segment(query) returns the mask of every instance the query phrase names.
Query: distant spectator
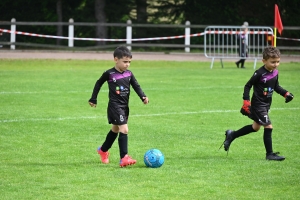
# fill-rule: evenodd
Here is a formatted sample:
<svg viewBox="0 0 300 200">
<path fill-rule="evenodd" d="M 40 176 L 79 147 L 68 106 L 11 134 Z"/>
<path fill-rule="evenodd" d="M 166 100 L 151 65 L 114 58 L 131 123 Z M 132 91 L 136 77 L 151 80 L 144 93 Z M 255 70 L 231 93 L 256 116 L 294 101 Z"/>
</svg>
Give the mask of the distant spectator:
<svg viewBox="0 0 300 200">
<path fill-rule="evenodd" d="M 2 32 L 0 30 L 0 36 L 2 36 Z M 1 48 L 4 46 L 0 45 L 0 49 Z M 0 41 L 1 41 L 1 40 L 0 39 Z"/>
<path fill-rule="evenodd" d="M 241 28 L 241 30 L 239 34 L 237 35 L 239 48 L 238 49 L 238 54 L 240 58 L 241 59 L 236 62 L 235 63 L 238 69 L 239 67 L 244 68 L 245 68 L 244 64 L 247 56 L 248 56 L 248 22 L 244 22 Z"/>
</svg>

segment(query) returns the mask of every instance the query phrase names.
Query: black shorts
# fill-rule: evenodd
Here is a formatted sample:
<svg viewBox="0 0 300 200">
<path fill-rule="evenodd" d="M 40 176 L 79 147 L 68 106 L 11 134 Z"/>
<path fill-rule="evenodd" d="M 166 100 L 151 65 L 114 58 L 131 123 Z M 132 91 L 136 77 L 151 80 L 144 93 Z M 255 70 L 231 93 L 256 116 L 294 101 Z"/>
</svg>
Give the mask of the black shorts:
<svg viewBox="0 0 300 200">
<path fill-rule="evenodd" d="M 256 107 L 258 108 L 251 107 L 251 115 L 250 113 L 249 118 L 253 120 L 257 123 L 263 126 L 266 126 L 271 124 L 271 121 L 268 114 L 269 110 L 268 108 L 264 107 Z"/>
<path fill-rule="evenodd" d="M 120 125 L 127 124 L 128 119 L 129 115 L 129 107 L 124 107 L 108 106 L 107 111 L 107 116 L 109 125 L 110 124 L 116 125 Z"/>
</svg>

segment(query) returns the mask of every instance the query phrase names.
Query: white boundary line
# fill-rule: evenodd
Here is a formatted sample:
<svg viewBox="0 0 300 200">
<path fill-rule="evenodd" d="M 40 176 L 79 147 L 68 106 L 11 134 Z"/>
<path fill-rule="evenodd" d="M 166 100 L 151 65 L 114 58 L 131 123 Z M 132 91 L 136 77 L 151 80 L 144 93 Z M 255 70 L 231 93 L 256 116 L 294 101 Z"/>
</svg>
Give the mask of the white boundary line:
<svg viewBox="0 0 300 200">
<path fill-rule="evenodd" d="M 106 118 L 106 115 L 101 115 L 103 116 L 89 116 L 73 117 L 69 117 L 49 118 L 36 118 L 16 119 L 6 119 L 0 120 L 0 123 L 26 122 L 29 121 L 56 121 L 73 120 L 98 119 L 102 118 Z M 130 117 L 151 117 L 156 116 L 175 115 L 186 115 L 214 113 L 223 113 L 240 112 L 237 110 L 202 110 L 204 111 L 184 112 L 171 112 L 167 113 L 147 114 L 140 114 L 130 115 Z M 299 107 L 296 107 L 292 108 L 273 108 L 270 110 L 298 110 L 300 109 Z"/>
<path fill-rule="evenodd" d="M 56 94 L 63 93 L 92 93 L 92 90 L 86 90 L 84 91 L 0 91 L 0 95 L 13 94 L 45 94 L 50 93 L 48 94 L 53 94 L 58 93 Z M 220 88 L 237 89 L 244 88 L 244 86 L 230 86 L 218 87 L 212 86 L 208 86 L 206 87 L 189 87 L 185 88 L 185 87 L 173 89 L 174 90 L 187 90 L 204 89 Z M 159 88 L 145 88 L 144 91 L 152 91 L 163 90 L 165 89 Z M 108 92 L 108 90 L 106 89 L 101 89 L 100 92 Z"/>
</svg>

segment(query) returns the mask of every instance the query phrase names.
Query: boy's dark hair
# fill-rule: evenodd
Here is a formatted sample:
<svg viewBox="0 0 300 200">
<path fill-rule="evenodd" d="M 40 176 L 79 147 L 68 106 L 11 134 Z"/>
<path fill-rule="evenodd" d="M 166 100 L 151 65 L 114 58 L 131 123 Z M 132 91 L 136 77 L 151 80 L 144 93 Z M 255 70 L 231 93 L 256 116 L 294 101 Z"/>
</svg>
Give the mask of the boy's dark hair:
<svg viewBox="0 0 300 200">
<path fill-rule="evenodd" d="M 132 58 L 132 55 L 129 49 L 125 46 L 120 46 L 116 48 L 113 55 L 115 59 L 116 56 L 119 60 L 120 59 L 124 57 L 127 57 Z"/>
<path fill-rule="evenodd" d="M 266 59 L 273 58 L 280 58 L 280 53 L 279 49 L 276 49 L 278 48 L 271 46 L 269 46 L 265 48 L 263 52 L 263 59 L 268 60 Z"/>
</svg>

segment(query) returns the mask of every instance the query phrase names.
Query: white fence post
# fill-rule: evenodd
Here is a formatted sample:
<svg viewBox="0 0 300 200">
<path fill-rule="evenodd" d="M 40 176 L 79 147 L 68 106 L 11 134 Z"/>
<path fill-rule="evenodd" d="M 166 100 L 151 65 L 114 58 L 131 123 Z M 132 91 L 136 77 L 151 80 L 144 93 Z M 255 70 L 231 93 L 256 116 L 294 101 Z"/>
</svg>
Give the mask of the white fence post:
<svg viewBox="0 0 300 200">
<path fill-rule="evenodd" d="M 12 23 L 16 22 L 16 19 L 14 18 L 12 18 L 11 21 L 12 22 L 11 27 L 11 34 L 10 41 L 11 43 L 15 43 L 16 41 L 16 34 L 15 33 L 16 29 L 16 25 Z M 15 50 L 15 45 L 10 45 L 10 49 Z"/>
<path fill-rule="evenodd" d="M 74 38 L 73 40 L 74 36 L 74 24 L 73 26 L 74 21 L 71 17 L 69 20 L 68 33 L 68 47 L 74 47 Z"/>
<path fill-rule="evenodd" d="M 190 26 L 189 28 L 190 24 L 190 21 L 186 21 L 185 25 L 187 26 L 185 29 L 185 45 L 190 45 Z M 185 52 L 190 52 L 190 48 L 189 47 L 185 47 Z"/>
<path fill-rule="evenodd" d="M 131 20 L 127 20 L 126 35 L 126 44 L 131 44 L 132 42 L 132 28 L 131 24 L 132 24 Z M 131 45 L 126 47 L 130 50 L 132 49 L 131 46 Z"/>
</svg>

